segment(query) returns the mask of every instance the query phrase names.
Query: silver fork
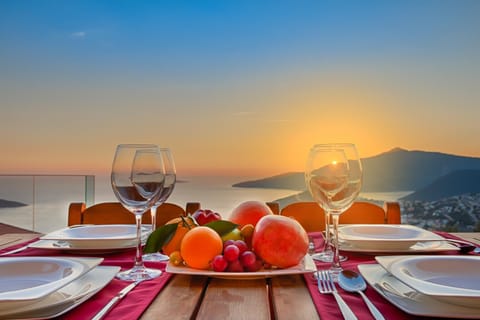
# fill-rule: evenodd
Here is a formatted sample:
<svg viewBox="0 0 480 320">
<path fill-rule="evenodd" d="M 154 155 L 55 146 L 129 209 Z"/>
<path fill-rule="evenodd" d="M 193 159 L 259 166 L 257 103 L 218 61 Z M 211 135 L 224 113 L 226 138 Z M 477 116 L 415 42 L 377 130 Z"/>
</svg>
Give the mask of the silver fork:
<svg viewBox="0 0 480 320">
<path fill-rule="evenodd" d="M 333 294 L 342 313 L 344 319 L 351 320 L 356 320 L 357 318 L 353 312 L 343 299 L 338 293 L 332 277 L 328 270 L 323 270 L 321 271 L 317 271 L 317 282 L 318 288 L 320 293 L 325 294 Z"/>
</svg>

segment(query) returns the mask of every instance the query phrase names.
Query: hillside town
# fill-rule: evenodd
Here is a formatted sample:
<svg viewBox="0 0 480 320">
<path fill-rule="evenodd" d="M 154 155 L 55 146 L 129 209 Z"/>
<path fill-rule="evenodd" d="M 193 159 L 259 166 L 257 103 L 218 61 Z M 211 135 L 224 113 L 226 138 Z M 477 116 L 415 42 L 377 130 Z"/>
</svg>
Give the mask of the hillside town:
<svg viewBox="0 0 480 320">
<path fill-rule="evenodd" d="M 431 230 L 437 230 L 453 232 L 480 232 L 480 193 L 470 193 L 462 195 L 446 198 L 436 201 L 425 202 L 421 201 L 400 201 L 402 216 L 402 223 L 407 223 Z"/>
</svg>

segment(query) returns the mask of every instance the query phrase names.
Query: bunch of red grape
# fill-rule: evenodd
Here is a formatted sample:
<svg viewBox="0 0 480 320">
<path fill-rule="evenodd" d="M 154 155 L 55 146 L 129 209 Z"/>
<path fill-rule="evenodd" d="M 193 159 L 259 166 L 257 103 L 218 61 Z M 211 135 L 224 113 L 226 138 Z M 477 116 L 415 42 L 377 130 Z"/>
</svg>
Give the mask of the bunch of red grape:
<svg viewBox="0 0 480 320">
<path fill-rule="evenodd" d="M 242 272 L 246 271 L 249 272 L 255 272 L 262 268 L 264 262 L 256 256 L 254 252 L 250 251 L 244 240 L 226 240 L 223 245 L 223 254 L 215 256 L 211 263 L 212 269 L 217 272 Z"/>
</svg>

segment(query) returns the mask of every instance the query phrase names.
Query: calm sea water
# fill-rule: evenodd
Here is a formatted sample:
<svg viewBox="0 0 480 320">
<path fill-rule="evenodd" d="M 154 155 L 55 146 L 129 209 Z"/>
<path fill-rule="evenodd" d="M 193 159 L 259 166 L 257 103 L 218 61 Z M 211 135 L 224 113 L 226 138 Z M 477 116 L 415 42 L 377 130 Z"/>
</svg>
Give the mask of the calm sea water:
<svg viewBox="0 0 480 320">
<path fill-rule="evenodd" d="M 68 205 L 72 202 L 83 202 L 85 193 L 84 186 L 84 179 L 80 177 L 46 177 L 36 178 L 35 197 L 33 190 L 31 177 L 21 177 L 9 178 L 1 177 L 0 182 L 0 199 L 23 202 L 29 206 L 14 208 L 0 208 L 0 221 L 6 223 L 43 232 L 49 232 L 67 226 Z M 270 201 L 296 193 L 298 191 L 292 190 L 233 188 L 232 184 L 239 182 L 259 178 L 257 177 L 197 177 L 181 177 L 168 201 L 184 206 L 188 202 L 200 202 L 202 207 L 219 212 L 224 218 L 228 218 L 234 207 L 244 201 L 251 200 L 256 200 L 264 202 Z M 111 188 L 109 177 L 96 176 L 95 185 L 95 202 L 117 201 Z M 35 206 L 31 205 L 35 202 Z"/>
<path fill-rule="evenodd" d="M 11 224 L 45 233 L 67 226 L 68 207 L 71 202 L 84 202 L 85 196 L 84 177 L 54 177 L 48 176 L 35 178 L 35 191 L 33 188 L 32 177 L 2 177 L 0 179 L 0 199 L 22 202 L 29 205 L 24 207 L 10 208 L 0 208 L 0 222 Z M 255 188 L 233 188 L 232 184 L 239 182 L 256 179 L 260 177 L 196 177 L 181 177 L 168 201 L 184 206 L 188 202 L 200 202 L 202 207 L 210 209 L 220 213 L 224 218 L 228 218 L 232 210 L 240 203 L 249 200 L 256 200 L 264 202 L 271 201 L 297 193 L 297 190 L 287 190 Z M 95 176 L 95 203 L 111 201 L 117 201 L 112 191 L 109 178 L 105 176 Z M 380 200 L 393 201 L 408 193 L 402 192 L 361 194 L 366 198 Z"/>
</svg>

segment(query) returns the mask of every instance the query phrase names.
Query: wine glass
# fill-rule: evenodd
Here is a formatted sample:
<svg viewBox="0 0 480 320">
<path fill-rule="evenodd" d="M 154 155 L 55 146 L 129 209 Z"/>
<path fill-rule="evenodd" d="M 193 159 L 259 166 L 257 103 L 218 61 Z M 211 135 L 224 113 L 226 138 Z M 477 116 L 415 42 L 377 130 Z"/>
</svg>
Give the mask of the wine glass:
<svg viewBox="0 0 480 320">
<path fill-rule="evenodd" d="M 112 188 L 116 197 L 124 207 L 135 215 L 136 225 L 137 249 L 133 268 L 125 271 L 119 272 L 116 277 L 123 280 L 132 281 L 149 280 L 157 277 L 161 274 L 160 270 L 145 268 L 142 257 L 141 228 L 141 218 L 144 213 L 151 208 L 158 199 L 165 179 L 163 162 L 160 154 L 159 149 L 156 145 L 144 144 L 122 144 L 117 146 L 112 166 L 111 177 Z"/>
<path fill-rule="evenodd" d="M 160 148 L 160 154 L 162 158 L 164 164 L 165 172 L 165 179 L 162 191 L 161 192 L 160 197 L 155 204 L 151 207 L 150 212 L 151 214 L 152 232 L 156 230 L 156 220 L 157 208 L 165 202 L 171 194 L 175 186 L 176 180 L 176 170 L 174 162 L 173 156 L 169 148 Z M 144 254 L 142 258 L 146 261 L 165 261 L 169 260 L 169 257 L 159 252 L 155 252 L 157 253 Z"/>
<path fill-rule="evenodd" d="M 333 262 L 333 253 L 330 229 L 330 210 L 327 199 L 322 193 L 318 191 L 318 176 L 322 169 L 325 175 L 328 174 L 330 168 L 333 172 L 334 169 L 339 170 L 340 166 L 335 167 L 331 164 L 334 162 L 338 163 L 340 159 L 346 161 L 342 152 L 337 150 L 331 150 L 331 145 L 328 144 L 324 145 L 316 145 L 311 149 L 307 159 L 305 174 L 305 178 L 306 184 L 313 198 L 320 206 L 324 210 L 325 218 L 324 216 L 325 226 L 325 239 L 324 250 L 319 253 L 315 253 L 311 258 L 324 262 Z M 319 156 L 320 150 L 325 150 L 321 157 Z M 343 186 L 341 185 L 336 188 L 340 188 Z"/>
<path fill-rule="evenodd" d="M 361 162 L 354 144 L 342 143 L 344 144 L 325 144 L 315 145 L 310 151 L 307 162 L 306 171 L 306 177 L 307 185 L 314 199 L 326 212 L 326 224 L 331 217 L 333 224 L 333 252 L 332 265 L 330 270 L 334 277 L 338 277 L 338 273 L 342 270 L 340 262 L 338 239 L 338 226 L 339 216 L 351 206 L 358 195 L 361 188 L 363 172 Z M 325 234 L 329 235 L 329 229 L 327 229 Z"/>
</svg>

